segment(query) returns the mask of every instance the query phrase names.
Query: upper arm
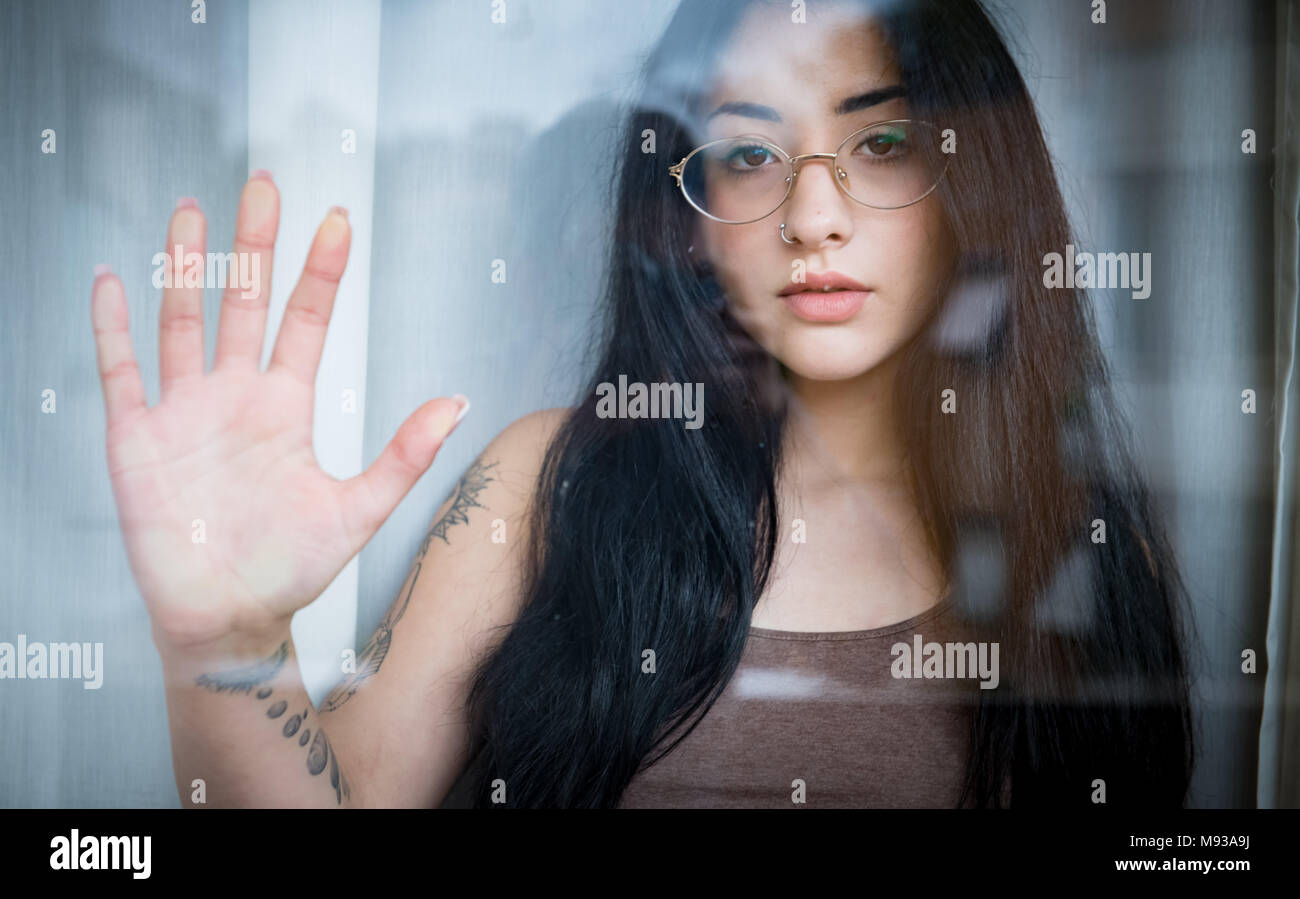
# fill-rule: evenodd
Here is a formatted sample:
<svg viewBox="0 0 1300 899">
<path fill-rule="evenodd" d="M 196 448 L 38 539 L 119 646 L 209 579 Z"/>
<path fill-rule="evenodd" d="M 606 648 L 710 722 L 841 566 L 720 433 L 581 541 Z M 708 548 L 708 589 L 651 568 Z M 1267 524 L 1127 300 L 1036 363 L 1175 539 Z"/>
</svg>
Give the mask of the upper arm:
<svg viewBox="0 0 1300 899">
<path fill-rule="evenodd" d="M 347 676 L 320 705 L 321 722 L 353 776 L 354 791 L 364 805 L 433 807 L 440 803 L 467 762 L 471 738 L 466 699 L 476 665 L 498 644 L 520 611 L 530 509 L 545 449 L 568 410 L 551 408 L 522 417 L 501 432 L 467 470 L 435 514 L 400 591 L 356 661 L 357 674 Z"/>
</svg>

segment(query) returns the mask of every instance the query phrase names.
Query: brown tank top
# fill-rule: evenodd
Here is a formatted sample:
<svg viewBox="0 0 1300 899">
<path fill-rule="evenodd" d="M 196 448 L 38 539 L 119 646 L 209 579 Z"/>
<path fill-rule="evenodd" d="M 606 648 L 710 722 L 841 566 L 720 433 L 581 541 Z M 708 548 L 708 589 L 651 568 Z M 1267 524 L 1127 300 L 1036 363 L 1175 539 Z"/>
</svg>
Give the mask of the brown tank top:
<svg viewBox="0 0 1300 899">
<path fill-rule="evenodd" d="M 958 804 L 970 743 L 970 726 L 979 691 L 979 678 L 894 677 L 903 657 L 890 651 L 899 642 L 915 648 L 918 634 L 922 644 L 963 642 L 964 629 L 950 596 L 925 612 L 899 623 L 868 630 L 820 633 L 782 631 L 751 627 L 740 665 L 721 696 L 690 735 L 659 762 L 637 774 L 623 794 L 619 807 L 793 808 L 953 807 Z"/>
</svg>

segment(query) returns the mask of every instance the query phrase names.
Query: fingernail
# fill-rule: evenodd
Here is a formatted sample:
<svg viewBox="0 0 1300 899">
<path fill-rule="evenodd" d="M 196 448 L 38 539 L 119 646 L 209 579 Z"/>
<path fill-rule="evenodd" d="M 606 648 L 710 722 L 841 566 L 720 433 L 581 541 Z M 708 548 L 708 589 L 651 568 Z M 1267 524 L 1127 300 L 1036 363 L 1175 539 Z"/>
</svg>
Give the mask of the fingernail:
<svg viewBox="0 0 1300 899">
<path fill-rule="evenodd" d="M 198 206 L 196 198 L 187 196 L 178 198 L 176 206 L 178 208 L 196 207 Z"/>
<path fill-rule="evenodd" d="M 440 407 L 438 412 L 431 419 L 429 425 L 431 431 L 435 439 L 441 441 L 446 439 L 456 427 L 456 421 L 452 414 L 443 407 Z"/>
<path fill-rule="evenodd" d="M 94 266 L 94 275 L 96 279 L 103 275 L 111 273 L 112 270 L 110 265 L 105 263 L 101 263 Z"/>
<path fill-rule="evenodd" d="M 346 218 L 348 217 L 348 210 L 341 206 L 332 206 L 330 212 L 332 213 L 336 213 Z"/>
<path fill-rule="evenodd" d="M 470 409 L 470 400 L 464 394 L 456 394 L 453 398 L 460 406 L 460 410 L 455 419 L 454 424 L 460 422 L 468 413 Z"/>
<path fill-rule="evenodd" d="M 447 433 L 448 438 L 456 430 L 460 423 L 466 416 L 470 409 L 470 400 L 463 394 L 456 394 L 452 398 L 460 407 Z"/>
<path fill-rule="evenodd" d="M 250 176 L 250 179 L 262 178 L 269 181 L 273 181 L 273 175 L 267 170 L 263 169 L 259 169 L 252 172 Z"/>
</svg>

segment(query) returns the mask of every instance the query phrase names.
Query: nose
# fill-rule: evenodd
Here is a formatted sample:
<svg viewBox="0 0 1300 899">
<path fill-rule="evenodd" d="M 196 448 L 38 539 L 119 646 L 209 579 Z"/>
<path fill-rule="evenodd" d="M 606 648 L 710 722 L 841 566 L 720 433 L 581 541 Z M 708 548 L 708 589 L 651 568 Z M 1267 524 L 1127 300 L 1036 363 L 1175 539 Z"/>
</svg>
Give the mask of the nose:
<svg viewBox="0 0 1300 899">
<path fill-rule="evenodd" d="M 852 238 L 853 218 L 849 205 L 852 201 L 843 192 L 834 178 L 835 158 L 817 157 L 800 160 L 795 165 L 794 183 L 786 202 L 786 234 L 795 237 L 808 250 L 847 243 Z"/>
</svg>

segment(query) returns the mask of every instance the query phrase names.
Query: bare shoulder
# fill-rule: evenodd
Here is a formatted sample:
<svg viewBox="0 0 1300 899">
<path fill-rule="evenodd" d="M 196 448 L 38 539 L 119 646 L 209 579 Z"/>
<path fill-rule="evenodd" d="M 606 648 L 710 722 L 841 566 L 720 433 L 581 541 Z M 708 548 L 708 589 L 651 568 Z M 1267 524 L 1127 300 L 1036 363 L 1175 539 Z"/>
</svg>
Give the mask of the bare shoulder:
<svg viewBox="0 0 1300 899">
<path fill-rule="evenodd" d="M 558 407 L 530 413 L 514 421 L 498 433 L 474 464 L 491 464 L 496 466 L 498 476 L 504 484 L 512 489 L 526 487 L 531 494 L 546 451 L 559 428 L 571 413 L 570 409 Z"/>
<path fill-rule="evenodd" d="M 530 537 L 528 529 L 529 514 L 547 448 L 570 410 L 559 408 L 530 413 L 505 426 L 463 473 L 435 514 L 416 563 L 426 558 L 440 567 L 438 583 L 446 597 L 474 596 L 481 611 L 487 604 L 495 607 L 491 616 L 497 624 L 511 620 L 518 605 L 525 551 Z"/>
<path fill-rule="evenodd" d="M 515 543 L 511 529 L 522 534 L 519 528 L 526 524 L 547 449 L 571 410 L 553 407 L 527 414 L 502 429 L 464 473 L 435 518 L 434 533 L 444 535 L 450 527 L 467 518 L 466 512 L 481 496 L 484 507 L 496 511 L 495 516 L 473 528 L 481 536 L 496 539 L 498 543 Z M 507 528 L 504 540 L 500 532 L 503 522 Z M 495 525 L 495 533 L 483 525 Z"/>
</svg>

